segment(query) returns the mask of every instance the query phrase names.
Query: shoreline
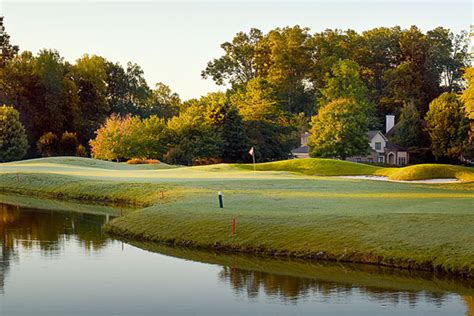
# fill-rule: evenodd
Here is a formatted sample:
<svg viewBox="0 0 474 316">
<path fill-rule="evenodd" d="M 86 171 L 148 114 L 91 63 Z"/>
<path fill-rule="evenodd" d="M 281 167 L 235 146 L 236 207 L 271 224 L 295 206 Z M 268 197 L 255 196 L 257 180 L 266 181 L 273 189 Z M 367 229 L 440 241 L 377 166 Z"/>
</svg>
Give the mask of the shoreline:
<svg viewBox="0 0 474 316">
<path fill-rule="evenodd" d="M 317 260 L 325 262 L 344 263 L 351 263 L 400 269 L 411 271 L 423 271 L 431 273 L 435 276 L 438 275 L 449 275 L 468 278 L 470 280 L 474 280 L 474 272 L 470 269 L 447 269 L 434 265 L 433 262 L 419 262 L 409 258 L 401 260 L 394 258 L 389 258 L 380 254 L 351 251 L 338 254 L 331 253 L 324 251 L 300 252 L 258 247 L 247 247 L 234 243 L 227 244 L 216 242 L 212 244 L 200 244 L 195 241 L 191 240 L 175 238 L 159 238 L 134 232 L 133 231 L 114 224 L 117 220 L 125 219 L 128 214 L 139 211 L 144 209 L 129 209 L 124 215 L 116 218 L 104 226 L 104 231 L 108 234 L 118 239 L 123 238 L 131 241 L 140 242 L 149 242 L 174 247 L 181 247 L 198 250 L 207 251 L 213 251 L 225 254 L 239 253 L 244 254 L 253 255 L 266 258 L 281 258 L 311 260 Z M 51 198 L 46 195 L 35 195 L 31 196 L 24 193 L 4 193 L 3 196 L 16 197 L 21 197 L 33 199 L 39 204 L 46 201 L 68 203 L 90 207 L 109 207 L 110 209 L 121 206 L 108 200 L 82 200 L 64 197 L 60 199 Z M 35 205 L 33 201 L 34 208 L 41 204 Z"/>
<path fill-rule="evenodd" d="M 192 250 L 215 252 L 222 254 L 241 254 L 252 255 L 269 259 L 273 258 L 282 259 L 298 259 L 310 261 L 313 260 L 330 263 L 357 264 L 399 269 L 410 271 L 429 272 L 435 276 L 450 275 L 454 277 L 463 277 L 474 281 L 474 272 L 467 270 L 446 270 L 442 268 L 437 268 L 430 263 L 419 263 L 410 258 L 403 261 L 397 262 L 393 259 L 385 260 L 383 256 L 369 253 L 351 253 L 346 256 L 336 255 L 323 252 L 297 254 L 289 252 L 268 249 L 250 248 L 245 248 L 234 245 L 211 244 L 207 245 L 197 245 L 191 240 L 172 240 L 149 238 L 142 236 L 138 236 L 132 233 L 118 230 L 113 224 L 109 223 L 104 226 L 105 232 L 111 236 L 139 243 L 142 242 L 149 242 L 169 247 L 175 247 L 186 248 Z"/>
</svg>

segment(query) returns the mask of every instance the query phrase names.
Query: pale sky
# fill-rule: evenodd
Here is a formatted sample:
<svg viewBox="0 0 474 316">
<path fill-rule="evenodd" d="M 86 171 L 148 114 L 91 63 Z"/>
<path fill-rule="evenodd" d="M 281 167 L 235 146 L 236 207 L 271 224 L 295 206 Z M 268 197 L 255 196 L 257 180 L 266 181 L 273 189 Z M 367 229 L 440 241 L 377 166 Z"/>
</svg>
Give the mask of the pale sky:
<svg viewBox="0 0 474 316">
<path fill-rule="evenodd" d="M 473 15 L 473 6 L 470 0 L 455 1 L 423 0 L 415 2 L 405 1 L 337 1 L 311 1 L 293 2 L 268 0 L 259 2 L 243 1 L 176 1 L 172 2 L 156 0 L 139 1 L 87 0 L 58 0 L 54 1 L 34 0 L 0 0 L 0 15 L 4 15 L 6 28 L 14 44 L 19 45 L 21 50 L 29 50 L 35 52 L 43 48 L 56 48 L 66 59 L 72 62 L 84 54 L 97 54 L 124 64 L 128 61 L 137 62 L 144 70 L 146 79 L 152 88 L 158 81 L 168 85 L 184 99 L 198 97 L 212 91 L 225 89 L 213 84 L 212 80 L 202 80 L 200 74 L 210 60 L 221 55 L 220 44 L 231 39 L 238 31 L 247 31 L 253 26 L 265 31 L 278 27 L 298 25 L 308 27 L 315 33 L 327 28 L 352 29 L 359 31 L 381 26 L 395 26 L 408 27 L 415 24 L 424 31 L 440 26 L 449 28 L 455 32 L 469 29 Z"/>
</svg>

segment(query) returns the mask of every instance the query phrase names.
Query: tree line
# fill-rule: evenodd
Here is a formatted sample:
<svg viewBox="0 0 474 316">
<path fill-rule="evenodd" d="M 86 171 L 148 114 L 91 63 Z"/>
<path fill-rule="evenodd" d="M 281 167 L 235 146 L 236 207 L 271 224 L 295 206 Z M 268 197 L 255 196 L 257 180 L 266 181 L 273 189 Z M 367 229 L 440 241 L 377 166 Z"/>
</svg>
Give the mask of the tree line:
<svg viewBox="0 0 474 316">
<path fill-rule="evenodd" d="M 232 41 L 221 44 L 223 55 L 210 61 L 201 74 L 227 88 L 225 92 L 211 93 L 198 99 L 184 101 L 166 85 L 159 83 L 153 88 L 149 88 L 139 64 L 128 63 L 125 67 L 99 56 L 85 55 L 73 63 L 66 62 L 56 50 L 42 50 L 35 55 L 27 51 L 20 52 L 5 32 L 0 34 L 1 57 L 0 62 L 0 104 L 9 105 L 17 111 L 27 137 L 27 157 L 67 154 L 86 155 L 101 159 L 122 160 L 133 158 L 153 158 L 181 164 L 194 164 L 208 160 L 232 162 L 249 160 L 248 149 L 253 146 L 258 161 L 288 158 L 292 149 L 298 146 L 300 132 L 312 129 L 311 155 L 326 157 L 341 157 L 365 151 L 368 143 L 362 136 L 369 129 L 382 129 L 385 114 L 395 114 L 399 119 L 393 137 L 400 145 L 415 148 L 433 148 L 420 159 L 429 159 L 432 151 L 438 159 L 468 155 L 469 140 L 467 136 L 469 120 L 465 104 L 472 102 L 472 95 L 465 100 L 456 97 L 465 87 L 463 73 L 469 65 L 467 33 L 454 34 L 442 26 L 424 33 L 414 26 L 410 28 L 377 28 L 360 33 L 350 30 L 328 30 L 312 34 L 308 28 L 295 27 L 275 28 L 266 33 L 256 29 L 236 34 Z M 463 142 L 456 151 L 443 144 L 438 151 L 431 145 L 441 144 L 446 133 L 436 136 L 427 122 L 443 118 L 429 114 L 431 102 L 444 93 L 455 96 L 463 115 L 452 116 L 459 127 L 449 138 L 454 135 Z M 343 122 L 346 129 L 339 135 L 334 135 L 334 126 Z M 433 108 L 453 109 L 457 106 L 433 105 Z M 444 97 L 442 104 L 454 102 L 452 97 Z M 18 158 L 1 157 L 4 161 Z M 333 140 L 343 137 L 339 142 Z"/>
</svg>

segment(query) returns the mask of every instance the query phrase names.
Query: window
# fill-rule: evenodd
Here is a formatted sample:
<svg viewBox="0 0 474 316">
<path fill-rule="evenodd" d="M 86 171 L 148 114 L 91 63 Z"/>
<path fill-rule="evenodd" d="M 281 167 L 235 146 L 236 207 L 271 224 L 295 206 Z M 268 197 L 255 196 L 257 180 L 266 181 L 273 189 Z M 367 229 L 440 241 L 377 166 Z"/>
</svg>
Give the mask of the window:
<svg viewBox="0 0 474 316">
<path fill-rule="evenodd" d="M 381 142 L 376 142 L 375 145 L 375 149 L 377 150 L 381 150 Z"/>
<path fill-rule="evenodd" d="M 373 158 L 369 158 L 367 159 L 368 163 L 373 163 Z"/>
<path fill-rule="evenodd" d="M 360 163 L 361 162 L 361 158 L 356 158 L 356 162 Z"/>
<path fill-rule="evenodd" d="M 384 163 L 384 156 L 378 156 L 377 162 L 380 163 Z"/>
<path fill-rule="evenodd" d="M 404 157 L 399 157 L 399 165 L 405 165 L 406 163 L 406 158 Z"/>
</svg>

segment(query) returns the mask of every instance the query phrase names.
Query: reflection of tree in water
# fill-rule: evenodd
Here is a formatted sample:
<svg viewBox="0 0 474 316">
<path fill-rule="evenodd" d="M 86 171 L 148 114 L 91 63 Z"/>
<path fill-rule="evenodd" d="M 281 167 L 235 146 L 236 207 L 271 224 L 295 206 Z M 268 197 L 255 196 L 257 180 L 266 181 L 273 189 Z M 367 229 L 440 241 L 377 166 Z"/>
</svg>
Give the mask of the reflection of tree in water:
<svg viewBox="0 0 474 316">
<path fill-rule="evenodd" d="M 0 203 L 0 230 L 2 247 L 0 257 L 0 293 L 3 292 L 4 284 L 4 279 L 9 267 L 10 262 L 18 258 L 18 246 L 29 249 L 35 248 L 40 250 L 42 254 L 52 256 L 57 255 L 64 249 L 66 241 L 73 240 L 77 240 L 81 247 L 89 251 L 94 250 L 99 250 L 107 244 L 107 238 L 102 232 L 102 227 L 106 220 L 106 215 L 98 215 L 68 212 L 34 210 Z"/>
<path fill-rule="evenodd" d="M 274 274 L 265 272 L 244 270 L 233 267 L 223 267 L 219 274 L 219 280 L 229 282 L 236 293 L 246 295 L 250 298 L 257 298 L 262 292 L 269 297 L 277 297 L 279 300 L 290 303 L 297 303 L 298 300 L 307 298 L 313 296 L 319 296 L 324 300 L 333 301 L 338 298 L 344 299 L 357 292 L 368 296 L 370 300 L 375 300 L 384 304 L 396 305 L 402 303 L 414 307 L 421 300 L 430 302 L 437 306 L 441 306 L 450 294 L 448 293 L 438 293 L 399 291 L 395 291 L 378 287 L 360 286 L 324 281 L 316 279 Z M 474 310 L 474 299 L 471 297 L 464 297 L 466 304 L 470 310 Z"/>
</svg>

